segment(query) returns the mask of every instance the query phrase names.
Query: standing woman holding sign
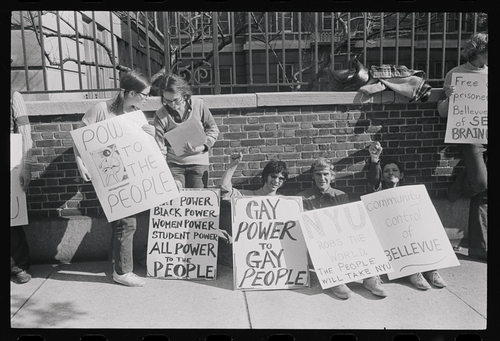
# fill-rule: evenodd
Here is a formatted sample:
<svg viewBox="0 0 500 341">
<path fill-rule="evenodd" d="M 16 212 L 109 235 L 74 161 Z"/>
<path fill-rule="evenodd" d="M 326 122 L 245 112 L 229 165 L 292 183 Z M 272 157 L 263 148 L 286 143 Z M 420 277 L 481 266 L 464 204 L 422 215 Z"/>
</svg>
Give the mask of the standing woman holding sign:
<svg viewBox="0 0 500 341">
<path fill-rule="evenodd" d="M 396 187 L 400 185 L 400 183 L 404 176 L 404 172 L 402 166 L 395 160 L 387 160 L 381 166 L 380 157 L 383 149 L 379 142 L 375 141 L 369 147 L 369 151 L 371 159 L 368 176 L 368 187 L 370 192 L 373 192 Z M 447 284 L 436 270 L 432 270 L 422 273 L 416 273 L 407 277 L 410 283 L 415 287 L 422 290 L 427 290 L 431 288 L 428 281 L 438 288 L 447 287 Z"/>
<path fill-rule="evenodd" d="M 458 176 L 454 184 L 449 188 L 448 197 L 451 202 L 455 201 L 461 196 L 470 199 L 468 230 L 469 257 L 485 260 L 487 259 L 487 144 L 459 144 L 465 168 Z M 438 112 L 443 118 L 448 116 L 449 98 L 455 93 L 456 89 L 451 83 L 453 73 L 463 73 L 488 74 L 488 33 L 477 33 L 470 37 L 461 54 L 467 59 L 466 63 L 456 67 L 449 71 L 446 76 L 443 87 L 446 95 L 445 99 L 438 102 Z"/>
<path fill-rule="evenodd" d="M 206 188 L 208 183 L 209 151 L 217 139 L 219 130 L 210 111 L 204 104 L 203 100 L 199 98 L 193 98 L 191 87 L 181 76 L 174 74 L 166 74 L 161 80 L 158 86 L 160 91 L 162 107 L 157 110 L 154 120 L 154 125 L 156 130 L 155 138 L 166 159 L 174 180 L 178 181 L 186 188 Z M 166 135 L 170 131 L 183 126 L 195 126 L 200 125 L 201 130 L 194 130 L 187 136 L 183 136 L 187 140 L 183 146 L 183 151 L 176 154 L 172 146 L 173 141 L 168 141 Z M 195 146 L 188 140 L 203 141 Z"/>
<path fill-rule="evenodd" d="M 78 128 L 86 126 L 115 117 L 122 114 L 139 110 L 149 97 L 150 87 L 150 80 L 140 72 L 132 70 L 121 74 L 120 79 L 120 91 L 114 98 L 96 104 L 85 113 Z M 111 222 L 113 229 L 113 257 L 114 263 L 113 280 L 118 283 L 129 286 L 139 287 L 144 285 L 144 280 L 133 273 L 133 238 L 136 228 L 136 215 L 128 217 Z M 74 147 L 76 160 L 80 174 L 84 181 L 91 181 L 91 176 L 78 152 L 77 148 Z M 145 125 L 141 128 L 147 133 L 154 137 L 154 127 L 151 125 Z"/>
</svg>

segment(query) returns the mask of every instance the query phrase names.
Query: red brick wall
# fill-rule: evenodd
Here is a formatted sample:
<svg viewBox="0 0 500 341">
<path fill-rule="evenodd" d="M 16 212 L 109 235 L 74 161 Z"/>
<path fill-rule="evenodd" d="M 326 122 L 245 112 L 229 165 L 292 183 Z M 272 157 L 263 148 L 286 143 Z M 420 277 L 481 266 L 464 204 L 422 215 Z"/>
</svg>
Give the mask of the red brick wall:
<svg viewBox="0 0 500 341">
<path fill-rule="evenodd" d="M 311 185 L 310 177 L 305 173 L 314 159 L 320 156 L 332 158 L 336 163 L 337 179 L 333 186 L 347 192 L 353 201 L 365 193 L 368 152 L 365 148 L 374 140 L 380 141 L 384 149 L 383 155 L 397 158 L 405 167 L 405 184 L 425 184 L 431 196 L 445 195 L 453 177 L 461 168 L 456 166 L 460 160 L 455 146 L 443 144 L 446 120 L 440 118 L 436 110 L 436 102 L 412 103 L 346 105 L 319 105 L 275 107 L 259 107 L 247 109 L 211 109 L 220 130 L 219 138 L 211 152 L 210 186 L 214 186 L 223 173 L 232 153 L 240 151 L 245 155 L 233 178 L 233 184 L 238 188 L 254 188 L 260 186 L 260 171 L 270 159 L 284 160 L 289 166 L 290 177 L 281 194 L 294 195 Z M 34 145 L 33 152 L 36 162 L 33 166 L 33 179 L 28 190 L 29 217 L 47 217 L 103 214 L 91 183 L 84 183 L 79 176 L 72 149 L 70 130 L 76 128 L 83 114 L 64 114 L 65 115 L 30 116 Z M 151 120 L 154 112 L 145 112 Z"/>
</svg>

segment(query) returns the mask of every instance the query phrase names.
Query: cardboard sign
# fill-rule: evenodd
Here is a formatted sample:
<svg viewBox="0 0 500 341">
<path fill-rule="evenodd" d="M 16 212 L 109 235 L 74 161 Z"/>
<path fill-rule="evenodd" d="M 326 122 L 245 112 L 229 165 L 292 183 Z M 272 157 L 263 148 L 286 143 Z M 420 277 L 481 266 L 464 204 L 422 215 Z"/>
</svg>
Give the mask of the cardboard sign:
<svg viewBox="0 0 500 341">
<path fill-rule="evenodd" d="M 22 188 L 20 179 L 22 156 L 22 134 L 10 134 L 10 184 L 11 182 L 10 191 L 10 226 L 28 225 L 26 194 Z"/>
<path fill-rule="evenodd" d="M 217 258 L 218 236 L 220 204 L 220 189 L 183 189 L 180 196 L 150 210 L 150 218 L 147 260 L 147 276 L 166 279 L 199 279 L 212 280 L 216 279 L 217 267 Z"/>
<path fill-rule="evenodd" d="M 385 253 L 395 272 L 388 273 L 389 279 L 399 278 L 421 272 L 460 265 L 441 222 L 424 185 L 414 185 L 410 186 L 402 186 L 373 193 L 361 197 Z"/>
<path fill-rule="evenodd" d="M 233 197 L 231 206 L 232 214 L 233 260 L 233 279 L 235 289 L 250 290 L 293 289 L 309 286 L 309 274 L 307 258 L 307 248 L 298 221 L 299 215 L 302 210 L 302 197 L 260 196 L 249 196 L 247 197 Z"/>
<path fill-rule="evenodd" d="M 175 128 L 165 133 L 164 135 L 172 147 L 172 148 L 177 156 L 180 156 L 184 154 L 184 147 L 187 141 L 194 147 L 200 146 L 205 143 L 206 137 L 204 130 L 200 122 L 195 119 L 191 118 L 181 124 Z"/>
<path fill-rule="evenodd" d="M 453 73 L 451 84 L 456 87 L 456 91 L 449 99 L 449 106 L 445 139 L 445 143 L 468 143 L 488 144 L 488 85 L 487 74 Z"/>
<path fill-rule="evenodd" d="M 166 162 L 155 140 L 141 128 L 147 121 L 142 111 L 135 111 L 71 131 L 71 135 L 83 161 L 91 175 L 91 180 L 108 221 L 112 221 L 147 210 L 179 195 L 178 191 Z"/>
<path fill-rule="evenodd" d="M 300 216 L 300 223 L 311 259 L 320 283 L 323 289 L 382 274 L 392 272 L 392 268 L 385 255 L 362 202 L 360 201 L 347 204 L 304 212 Z"/>
</svg>

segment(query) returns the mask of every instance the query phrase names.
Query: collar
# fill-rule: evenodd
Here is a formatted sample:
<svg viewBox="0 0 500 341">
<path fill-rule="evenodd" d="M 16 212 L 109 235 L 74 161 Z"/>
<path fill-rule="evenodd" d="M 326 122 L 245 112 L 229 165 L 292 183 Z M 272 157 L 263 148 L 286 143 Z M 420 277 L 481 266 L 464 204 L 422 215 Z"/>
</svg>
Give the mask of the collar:
<svg viewBox="0 0 500 341">
<path fill-rule="evenodd" d="M 185 101 L 185 112 L 181 114 L 180 113 L 181 119 L 183 122 L 185 119 L 192 110 L 192 100 L 190 97 L 190 99 Z M 172 117 L 177 113 L 178 114 L 179 114 L 176 110 L 172 109 L 169 105 L 164 106 L 166 109 L 168 114 Z"/>
</svg>

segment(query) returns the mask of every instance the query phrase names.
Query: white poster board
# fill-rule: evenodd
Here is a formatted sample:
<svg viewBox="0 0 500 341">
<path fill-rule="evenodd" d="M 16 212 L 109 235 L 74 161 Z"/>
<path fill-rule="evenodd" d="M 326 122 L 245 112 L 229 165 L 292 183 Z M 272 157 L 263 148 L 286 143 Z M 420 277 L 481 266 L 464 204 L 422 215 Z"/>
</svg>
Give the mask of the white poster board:
<svg viewBox="0 0 500 341">
<path fill-rule="evenodd" d="M 187 141 L 194 147 L 201 146 L 206 140 L 206 136 L 201 122 L 193 118 L 192 118 L 180 124 L 175 128 L 165 133 L 164 136 L 170 144 L 176 155 L 180 156 L 184 154 L 184 147 Z"/>
<path fill-rule="evenodd" d="M 232 197 L 231 202 L 233 249 L 233 280 L 235 289 L 252 290 L 295 289 L 309 286 L 310 281 L 307 257 L 307 248 L 298 221 L 299 215 L 302 210 L 302 197 L 262 196 L 249 196 L 247 197 Z"/>
<path fill-rule="evenodd" d="M 154 138 L 146 133 L 141 127 L 148 123 L 142 111 L 135 111 L 71 131 L 72 138 L 85 164 L 91 175 L 91 180 L 108 221 L 112 221 L 147 210 L 179 195 L 178 191 L 166 162 Z"/>
<path fill-rule="evenodd" d="M 449 99 L 449 103 L 446 132 L 445 137 L 445 143 L 469 143 L 488 144 L 488 83 L 487 74 L 455 73 L 452 76 L 451 85 L 456 87 L 456 91 Z"/>
<path fill-rule="evenodd" d="M 446 233 L 424 185 L 414 185 L 410 186 L 401 186 L 376 192 L 361 197 L 385 253 L 395 272 L 388 273 L 389 279 L 399 278 L 421 272 L 460 265 Z"/>
<path fill-rule="evenodd" d="M 165 279 L 187 279 L 212 280 L 216 279 L 217 267 L 218 230 L 219 226 L 220 200 L 220 189 L 182 189 L 180 196 L 150 210 L 150 219 L 147 254 L 147 276 Z"/>
<path fill-rule="evenodd" d="M 23 191 L 20 180 L 22 156 L 22 134 L 10 134 L 10 212 L 10 226 L 16 226 L 28 224 L 26 193 Z"/>
<path fill-rule="evenodd" d="M 362 201 L 346 204 L 303 212 L 300 216 L 300 223 L 311 259 L 321 286 L 324 289 L 374 276 L 392 272 L 392 268 L 378 239 Z"/>
</svg>

